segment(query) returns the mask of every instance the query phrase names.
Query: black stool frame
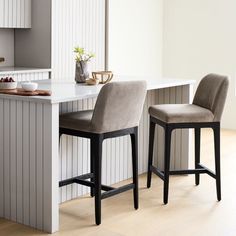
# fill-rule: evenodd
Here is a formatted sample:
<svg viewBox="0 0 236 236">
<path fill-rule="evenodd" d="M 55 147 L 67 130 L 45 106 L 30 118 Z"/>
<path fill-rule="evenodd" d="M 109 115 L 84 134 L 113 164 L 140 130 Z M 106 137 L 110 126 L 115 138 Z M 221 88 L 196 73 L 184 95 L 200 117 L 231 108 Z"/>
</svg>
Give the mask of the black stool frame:
<svg viewBox="0 0 236 236">
<path fill-rule="evenodd" d="M 101 222 L 101 200 L 115 195 L 124 192 L 128 190 L 133 189 L 134 204 L 134 208 L 137 209 L 139 204 L 138 201 L 138 127 L 134 127 L 132 128 L 124 129 L 122 130 L 105 133 L 100 134 L 80 131 L 64 128 L 59 128 L 59 138 L 63 134 L 69 135 L 86 138 L 90 139 L 91 161 L 91 173 L 85 174 L 79 176 L 64 180 L 59 182 L 59 187 L 62 187 L 71 184 L 75 183 L 87 186 L 91 188 L 90 193 L 91 197 L 95 196 L 95 213 L 96 223 L 98 226 Z M 120 136 L 130 135 L 131 139 L 132 151 L 132 162 L 133 178 L 133 182 L 124 186 L 117 188 L 115 188 L 101 184 L 102 157 L 102 146 L 103 140 L 110 138 L 120 137 Z M 104 193 L 100 192 L 104 189 Z M 90 181 L 86 180 L 90 178 Z"/>
<path fill-rule="evenodd" d="M 221 199 L 221 193 L 220 160 L 220 122 L 193 123 L 166 123 L 160 120 L 150 116 L 149 144 L 149 153 L 148 168 L 147 187 L 150 188 L 151 184 L 151 178 L 152 172 L 154 173 L 164 181 L 164 194 L 163 198 L 164 204 L 168 203 L 169 176 L 170 175 L 195 174 L 195 184 L 199 186 L 200 179 L 199 174 L 207 174 L 216 179 L 217 198 L 219 202 Z M 171 134 L 174 129 L 185 129 L 187 128 L 189 129 L 192 128 L 195 130 L 195 169 L 181 170 L 170 171 L 170 161 L 171 139 Z M 214 173 L 206 167 L 200 163 L 200 140 L 201 128 L 212 128 L 214 133 L 214 138 L 215 160 L 215 173 Z M 153 148 L 155 129 L 156 124 L 157 124 L 164 128 L 165 134 L 165 139 L 164 162 L 164 171 L 162 171 L 157 168 L 153 166 Z"/>
</svg>

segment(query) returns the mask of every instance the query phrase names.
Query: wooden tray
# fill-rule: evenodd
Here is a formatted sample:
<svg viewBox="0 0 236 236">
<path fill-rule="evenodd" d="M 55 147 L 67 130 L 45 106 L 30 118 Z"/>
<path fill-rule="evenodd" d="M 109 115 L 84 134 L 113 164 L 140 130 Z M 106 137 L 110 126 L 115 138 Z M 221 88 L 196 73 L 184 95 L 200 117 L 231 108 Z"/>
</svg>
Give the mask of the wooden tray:
<svg viewBox="0 0 236 236">
<path fill-rule="evenodd" d="M 32 92 L 30 92 L 26 91 L 21 88 L 16 88 L 18 89 L 10 90 L 0 90 L 0 93 L 3 94 L 13 95 L 24 96 L 51 96 L 51 91 L 45 90 L 36 90 Z"/>
</svg>

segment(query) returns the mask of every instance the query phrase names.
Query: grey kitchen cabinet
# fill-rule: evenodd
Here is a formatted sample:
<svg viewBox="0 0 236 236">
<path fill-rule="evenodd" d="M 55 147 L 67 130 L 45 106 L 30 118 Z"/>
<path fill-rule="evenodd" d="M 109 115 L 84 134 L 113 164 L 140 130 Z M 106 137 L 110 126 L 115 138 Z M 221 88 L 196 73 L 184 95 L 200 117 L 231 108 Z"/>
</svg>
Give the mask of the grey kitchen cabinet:
<svg viewBox="0 0 236 236">
<path fill-rule="evenodd" d="M 31 28 L 31 0 L 0 0 L 0 28 Z"/>
</svg>

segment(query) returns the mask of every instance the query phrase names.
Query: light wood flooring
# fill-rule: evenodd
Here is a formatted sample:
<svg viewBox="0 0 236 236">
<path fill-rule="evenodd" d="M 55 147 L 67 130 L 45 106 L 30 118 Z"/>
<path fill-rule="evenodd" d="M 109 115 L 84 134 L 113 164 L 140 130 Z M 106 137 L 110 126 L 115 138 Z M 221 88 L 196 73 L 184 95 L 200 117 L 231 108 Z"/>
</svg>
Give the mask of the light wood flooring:
<svg viewBox="0 0 236 236">
<path fill-rule="evenodd" d="M 88 236 L 147 236 L 173 236 L 197 235 L 208 236 L 236 236 L 236 131 L 222 130 L 222 201 L 217 203 L 216 198 L 215 181 L 207 175 L 201 175 L 201 183 L 197 188 L 194 184 L 194 175 L 177 177 L 171 177 L 169 199 L 169 205 L 162 205 L 162 188 L 163 184 L 161 180 L 154 176 L 151 190 L 146 188 L 146 175 L 140 176 L 140 208 L 136 212 L 133 207 L 132 191 L 124 193 L 112 198 L 107 199 L 102 202 L 102 223 L 99 227 L 94 225 L 94 201 L 88 196 L 61 205 L 60 210 L 60 232 L 53 234 L 56 236 L 73 236 L 77 235 Z M 6 220 L 0 219 L 0 236 L 15 236 L 48 235 L 41 232 Z M 206 129 L 202 134 L 202 163 L 212 168 L 214 168 L 212 131 Z"/>
</svg>

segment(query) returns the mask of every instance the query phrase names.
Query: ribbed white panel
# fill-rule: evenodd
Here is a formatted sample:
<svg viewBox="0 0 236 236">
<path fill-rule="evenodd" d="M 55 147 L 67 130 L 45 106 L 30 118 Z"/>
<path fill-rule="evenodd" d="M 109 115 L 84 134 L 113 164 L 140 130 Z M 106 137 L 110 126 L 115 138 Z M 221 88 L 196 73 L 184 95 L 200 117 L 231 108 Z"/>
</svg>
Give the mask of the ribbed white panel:
<svg viewBox="0 0 236 236">
<path fill-rule="evenodd" d="M 53 132 L 58 133 L 58 122 L 59 110 L 58 105 L 44 104 L 22 101 L 18 101 L 11 99 L 0 99 L 0 196 L 0 217 L 15 221 L 49 232 L 54 231 L 58 229 L 58 178 L 57 174 L 58 152 L 58 136 L 54 137 Z"/>
<path fill-rule="evenodd" d="M 90 61 L 90 71 L 103 70 L 105 67 L 105 0 L 52 0 L 52 65 L 53 73 L 52 78 L 55 80 L 62 80 L 73 81 L 75 74 L 75 56 L 73 52 L 74 47 L 77 46 L 84 47 L 87 51 L 95 53 L 96 57 Z"/>
<path fill-rule="evenodd" d="M 50 76 L 49 72 L 33 72 L 31 73 L 18 73 L 14 74 L 10 73 L 2 74 L 1 72 L 0 77 L 0 78 L 5 77 L 11 77 L 16 81 L 20 82 L 21 81 L 28 81 L 41 80 L 45 80 L 50 78 Z"/>
<path fill-rule="evenodd" d="M 131 159 L 131 147 L 130 136 L 123 137 L 105 140 L 103 144 L 102 181 L 104 184 L 109 185 L 116 183 L 129 178 L 132 176 Z M 149 123 L 148 107 L 153 104 L 172 103 L 189 103 L 189 86 L 180 86 L 178 87 L 168 88 L 148 91 L 139 128 L 139 173 L 145 173 L 147 170 L 148 157 Z M 59 178 L 62 180 L 90 172 L 90 148 L 88 139 L 79 138 L 63 135 L 61 140 L 60 151 Z M 188 164 L 188 143 L 189 138 L 188 131 L 177 130 L 173 132 L 172 140 L 171 159 L 171 168 L 176 169 L 187 168 Z M 162 128 L 158 127 L 156 131 L 155 147 L 154 151 L 155 165 L 162 169 L 163 168 L 164 146 L 164 133 Z M 60 106 L 60 113 L 64 113 L 81 110 L 91 109 L 95 106 L 96 99 L 88 99 L 76 102 L 62 103 Z M 63 202 L 84 194 L 88 193 L 89 189 L 75 184 L 63 187 L 60 190 L 60 202 Z"/>
<path fill-rule="evenodd" d="M 0 28 L 30 28 L 31 26 L 31 0 L 0 0 Z"/>
</svg>

